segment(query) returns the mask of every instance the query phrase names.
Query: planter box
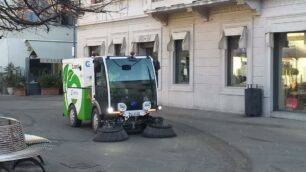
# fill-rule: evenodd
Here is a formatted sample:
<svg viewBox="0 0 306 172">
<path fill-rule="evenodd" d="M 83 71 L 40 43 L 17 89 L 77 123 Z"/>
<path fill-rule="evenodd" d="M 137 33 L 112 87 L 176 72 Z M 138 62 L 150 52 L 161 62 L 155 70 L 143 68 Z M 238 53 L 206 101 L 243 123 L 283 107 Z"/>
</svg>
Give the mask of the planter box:
<svg viewBox="0 0 306 172">
<path fill-rule="evenodd" d="M 17 96 L 26 96 L 26 92 L 24 88 L 15 88 L 14 91 L 14 95 Z"/>
<path fill-rule="evenodd" d="M 59 88 L 41 88 L 41 95 L 59 95 Z"/>
</svg>

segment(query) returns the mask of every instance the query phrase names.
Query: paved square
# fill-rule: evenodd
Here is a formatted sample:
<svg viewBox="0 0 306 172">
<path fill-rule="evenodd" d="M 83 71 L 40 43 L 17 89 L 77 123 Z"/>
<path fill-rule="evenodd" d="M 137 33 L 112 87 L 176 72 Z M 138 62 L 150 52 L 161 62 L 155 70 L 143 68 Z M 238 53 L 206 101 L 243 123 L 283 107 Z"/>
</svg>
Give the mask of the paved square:
<svg viewBox="0 0 306 172">
<path fill-rule="evenodd" d="M 91 141 L 94 136 L 89 123 L 85 124 L 80 128 L 73 128 L 68 125 L 68 120 L 62 116 L 63 101 L 61 96 L 48 97 L 36 96 L 26 97 L 0 96 L 0 115 L 18 118 L 22 123 L 27 133 L 39 135 L 51 139 L 54 145 L 53 150 L 43 156 L 47 162 L 46 169 L 50 172 L 93 172 L 128 171 L 132 172 L 139 171 L 163 171 L 168 172 L 172 171 L 241 172 L 255 171 L 260 172 L 303 172 L 306 168 L 306 122 L 282 119 L 264 118 L 247 118 L 241 115 L 174 108 L 166 108 L 160 115 L 165 117 L 167 121 L 173 125 L 178 137 L 166 139 L 152 139 L 144 138 L 139 135 L 130 135 L 127 141 L 115 143 L 99 143 Z"/>
</svg>

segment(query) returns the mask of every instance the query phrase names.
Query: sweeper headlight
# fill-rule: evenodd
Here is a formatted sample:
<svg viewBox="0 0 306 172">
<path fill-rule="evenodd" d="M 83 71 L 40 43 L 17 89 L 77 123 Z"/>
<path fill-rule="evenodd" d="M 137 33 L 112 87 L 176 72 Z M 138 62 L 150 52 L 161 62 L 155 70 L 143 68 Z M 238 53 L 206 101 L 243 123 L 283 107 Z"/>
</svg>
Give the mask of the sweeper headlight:
<svg viewBox="0 0 306 172">
<path fill-rule="evenodd" d="M 160 104 L 158 107 L 158 110 L 162 110 L 162 106 Z"/>
<path fill-rule="evenodd" d="M 114 112 L 114 109 L 112 107 L 108 107 L 107 112 L 110 114 Z"/>
<path fill-rule="evenodd" d="M 127 110 L 127 107 L 125 103 L 118 103 L 117 106 L 118 111 L 119 111 L 123 112 Z"/>
<path fill-rule="evenodd" d="M 149 101 L 145 101 L 143 104 L 143 110 L 148 111 L 151 107 L 151 102 Z"/>
</svg>

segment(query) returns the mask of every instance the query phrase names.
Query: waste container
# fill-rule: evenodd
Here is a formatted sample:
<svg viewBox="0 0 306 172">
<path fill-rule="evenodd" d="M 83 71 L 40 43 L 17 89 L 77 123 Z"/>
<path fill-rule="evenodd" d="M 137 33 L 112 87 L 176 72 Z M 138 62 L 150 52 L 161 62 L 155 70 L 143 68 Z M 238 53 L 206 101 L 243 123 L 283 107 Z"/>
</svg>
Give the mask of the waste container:
<svg viewBox="0 0 306 172">
<path fill-rule="evenodd" d="M 245 90 L 245 114 L 246 116 L 250 116 L 255 117 L 262 116 L 262 100 L 263 94 L 262 89 L 258 88 L 258 85 L 249 84 Z"/>
<path fill-rule="evenodd" d="M 40 95 L 41 93 L 40 89 L 39 84 L 38 82 L 31 82 L 27 84 L 27 94 L 30 95 Z"/>
</svg>

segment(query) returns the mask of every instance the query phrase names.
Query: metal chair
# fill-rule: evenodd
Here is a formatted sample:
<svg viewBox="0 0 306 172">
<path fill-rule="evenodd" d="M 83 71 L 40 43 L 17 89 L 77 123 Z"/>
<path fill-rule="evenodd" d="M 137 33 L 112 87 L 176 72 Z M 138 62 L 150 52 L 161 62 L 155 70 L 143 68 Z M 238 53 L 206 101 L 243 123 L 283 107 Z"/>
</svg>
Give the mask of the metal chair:
<svg viewBox="0 0 306 172">
<path fill-rule="evenodd" d="M 46 150 L 51 149 L 51 142 L 47 139 L 38 136 L 30 135 L 25 135 L 22 128 L 21 124 L 18 120 L 11 118 L 4 117 L 0 117 L 0 172 L 4 171 L 13 172 L 17 166 L 24 162 L 29 161 L 33 163 L 38 166 L 45 172 L 45 168 L 43 166 L 44 162 L 41 156 Z"/>
</svg>

